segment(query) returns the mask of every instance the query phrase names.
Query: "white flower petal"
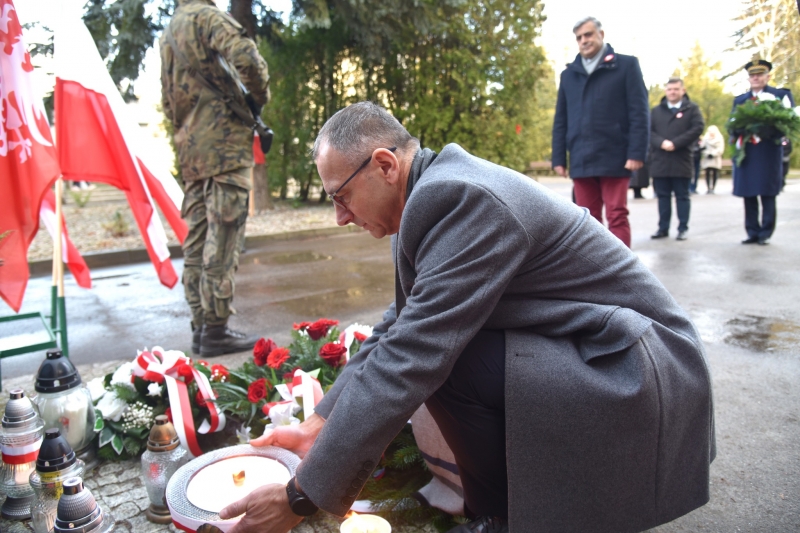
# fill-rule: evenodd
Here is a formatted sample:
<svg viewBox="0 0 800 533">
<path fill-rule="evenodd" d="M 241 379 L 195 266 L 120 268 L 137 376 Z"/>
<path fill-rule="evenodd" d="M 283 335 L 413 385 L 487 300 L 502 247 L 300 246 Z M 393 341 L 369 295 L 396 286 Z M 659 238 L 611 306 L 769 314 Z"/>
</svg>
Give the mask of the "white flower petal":
<svg viewBox="0 0 800 533">
<path fill-rule="evenodd" d="M 89 391 L 93 402 L 97 402 L 106 392 L 104 384 L 104 377 L 99 377 L 92 380 L 87 383 L 87 388 Z"/>
</svg>

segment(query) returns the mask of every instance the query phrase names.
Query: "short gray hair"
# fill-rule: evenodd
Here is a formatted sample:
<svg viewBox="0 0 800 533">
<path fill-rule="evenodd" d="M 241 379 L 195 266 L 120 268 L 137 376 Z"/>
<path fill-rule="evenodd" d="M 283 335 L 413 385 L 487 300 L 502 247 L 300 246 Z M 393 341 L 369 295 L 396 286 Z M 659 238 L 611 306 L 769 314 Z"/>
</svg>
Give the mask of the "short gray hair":
<svg viewBox="0 0 800 533">
<path fill-rule="evenodd" d="M 352 163 L 357 164 L 369 153 L 378 148 L 389 148 L 395 146 L 403 152 L 410 148 L 419 148 L 419 140 L 411 135 L 394 116 L 381 106 L 372 102 L 365 101 L 353 104 L 339 111 L 326 121 L 316 138 L 312 152 L 312 158 L 316 161 L 321 144 L 325 142 Z"/>
<path fill-rule="evenodd" d="M 589 22 L 593 23 L 598 31 L 602 29 L 602 24 L 597 18 L 590 16 L 583 18 L 576 23 L 573 28 L 573 33 L 575 33 L 580 27 Z"/>
</svg>

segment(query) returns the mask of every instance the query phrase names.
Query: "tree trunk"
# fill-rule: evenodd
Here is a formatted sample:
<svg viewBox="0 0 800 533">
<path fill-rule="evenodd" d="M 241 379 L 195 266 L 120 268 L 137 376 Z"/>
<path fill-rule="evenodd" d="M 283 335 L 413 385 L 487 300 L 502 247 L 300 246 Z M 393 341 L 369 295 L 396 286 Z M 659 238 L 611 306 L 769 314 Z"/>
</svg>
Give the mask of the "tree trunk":
<svg viewBox="0 0 800 533">
<path fill-rule="evenodd" d="M 230 13 L 233 18 L 243 26 L 247 34 L 251 39 L 255 40 L 256 32 L 256 19 L 253 13 L 252 0 L 230 0 Z"/>
<path fill-rule="evenodd" d="M 267 173 L 267 166 L 263 164 L 256 164 L 253 169 L 253 199 L 255 212 L 259 213 L 265 210 L 273 209 Z"/>
</svg>

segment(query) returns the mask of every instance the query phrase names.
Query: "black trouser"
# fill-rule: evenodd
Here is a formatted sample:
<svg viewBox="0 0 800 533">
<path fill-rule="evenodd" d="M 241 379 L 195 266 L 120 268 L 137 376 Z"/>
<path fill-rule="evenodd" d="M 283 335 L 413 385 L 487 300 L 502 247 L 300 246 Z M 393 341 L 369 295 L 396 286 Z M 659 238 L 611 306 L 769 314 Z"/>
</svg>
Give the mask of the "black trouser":
<svg viewBox="0 0 800 533">
<path fill-rule="evenodd" d="M 505 343 L 504 332 L 500 330 L 480 330 L 468 344 L 458 359 L 448 379 L 426 402 L 427 407 L 440 429 L 447 443 L 453 452 L 462 482 L 467 516 L 485 516 L 508 517 L 508 482 L 506 466 L 505 407 Z"/>
<path fill-rule="evenodd" d="M 689 194 L 690 178 L 653 178 L 653 186 L 658 198 L 659 218 L 659 231 L 666 233 L 669 229 L 672 211 L 671 206 L 671 199 L 673 192 L 675 196 L 677 215 L 679 222 L 678 231 L 687 231 L 690 212 L 690 201 Z"/>
<path fill-rule="evenodd" d="M 744 197 L 745 217 L 745 227 L 748 237 L 762 240 L 766 240 L 770 238 L 774 231 L 776 223 L 776 196 L 760 196 L 762 212 L 761 217 L 761 222 L 759 223 L 759 196 L 753 196 L 751 197 Z"/>
<path fill-rule="evenodd" d="M 708 191 L 714 191 L 718 177 L 719 173 L 719 169 L 713 168 L 705 168 L 705 177 Z"/>
</svg>

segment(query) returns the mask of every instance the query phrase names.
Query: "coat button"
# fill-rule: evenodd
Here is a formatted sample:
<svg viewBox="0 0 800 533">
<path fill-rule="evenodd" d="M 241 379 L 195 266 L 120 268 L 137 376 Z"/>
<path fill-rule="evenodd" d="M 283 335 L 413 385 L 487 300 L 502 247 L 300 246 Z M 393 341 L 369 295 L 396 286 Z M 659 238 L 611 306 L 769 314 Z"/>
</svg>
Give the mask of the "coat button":
<svg viewBox="0 0 800 533">
<path fill-rule="evenodd" d="M 353 497 L 357 496 L 358 492 L 359 492 L 357 488 L 348 488 L 345 492 L 348 497 Z"/>
<path fill-rule="evenodd" d="M 373 463 L 369 461 L 365 461 L 362 466 L 363 466 L 363 468 L 368 470 L 372 468 L 373 467 Z"/>
<path fill-rule="evenodd" d="M 357 479 L 355 480 L 353 480 L 351 484 L 351 487 L 358 489 L 362 486 L 362 481 Z"/>
<path fill-rule="evenodd" d="M 369 475 L 369 471 L 363 469 L 358 471 L 357 475 L 358 479 L 363 481 L 367 479 Z"/>
<path fill-rule="evenodd" d="M 353 498 L 346 497 L 341 499 L 341 503 L 345 506 L 349 508 L 353 503 L 356 500 Z"/>
</svg>

